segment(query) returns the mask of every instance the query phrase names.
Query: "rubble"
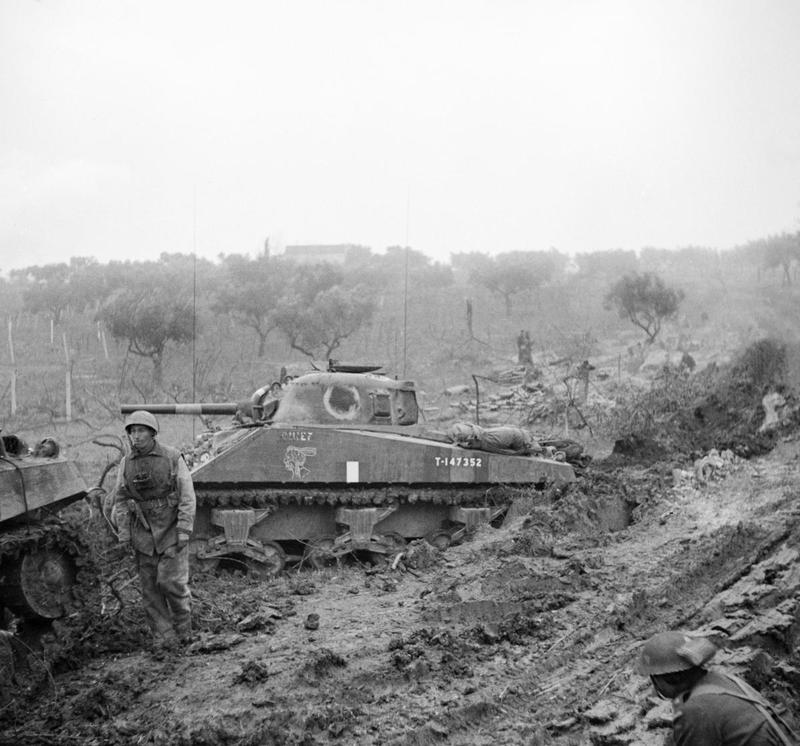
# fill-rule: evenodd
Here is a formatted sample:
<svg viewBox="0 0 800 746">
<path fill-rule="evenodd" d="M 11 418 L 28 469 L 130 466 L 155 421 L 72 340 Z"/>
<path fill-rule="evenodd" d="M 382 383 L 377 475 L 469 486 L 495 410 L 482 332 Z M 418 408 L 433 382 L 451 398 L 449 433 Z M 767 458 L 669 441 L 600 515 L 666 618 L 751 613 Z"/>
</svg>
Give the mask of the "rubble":
<svg viewBox="0 0 800 746">
<path fill-rule="evenodd" d="M 708 484 L 712 481 L 722 479 L 734 470 L 742 462 L 741 458 L 736 456 L 729 448 L 720 452 L 716 449 L 711 449 L 706 455 L 694 461 L 692 469 L 673 469 L 672 473 L 673 479 L 673 486 L 674 490 L 698 489 Z"/>
<path fill-rule="evenodd" d="M 775 429 L 780 425 L 781 417 L 779 410 L 783 409 L 786 403 L 786 399 L 778 392 L 771 392 L 762 397 L 762 403 L 765 413 L 764 421 L 759 429 L 760 433 L 771 431 Z"/>
</svg>

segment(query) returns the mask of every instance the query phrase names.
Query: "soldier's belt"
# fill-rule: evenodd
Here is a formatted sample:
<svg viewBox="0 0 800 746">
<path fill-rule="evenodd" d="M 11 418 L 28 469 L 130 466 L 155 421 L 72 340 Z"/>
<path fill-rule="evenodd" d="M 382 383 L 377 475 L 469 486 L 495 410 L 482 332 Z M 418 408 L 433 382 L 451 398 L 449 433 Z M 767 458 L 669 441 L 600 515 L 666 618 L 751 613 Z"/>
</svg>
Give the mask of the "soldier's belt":
<svg viewBox="0 0 800 746">
<path fill-rule="evenodd" d="M 164 507 L 174 507 L 178 505 L 179 501 L 177 496 L 172 494 L 165 497 L 146 500 L 134 500 L 134 503 L 143 510 L 154 509 Z"/>
</svg>

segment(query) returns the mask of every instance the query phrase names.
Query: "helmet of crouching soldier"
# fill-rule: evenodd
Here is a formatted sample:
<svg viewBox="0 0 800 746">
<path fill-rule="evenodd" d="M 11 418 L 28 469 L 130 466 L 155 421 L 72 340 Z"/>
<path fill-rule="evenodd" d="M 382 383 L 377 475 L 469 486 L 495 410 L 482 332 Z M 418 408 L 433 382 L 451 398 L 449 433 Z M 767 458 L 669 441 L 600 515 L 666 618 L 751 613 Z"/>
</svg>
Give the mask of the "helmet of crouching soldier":
<svg viewBox="0 0 800 746">
<path fill-rule="evenodd" d="M 660 675 L 684 671 L 703 665 L 712 659 L 717 650 L 716 645 L 705 637 L 693 637 L 681 632 L 668 631 L 654 635 L 646 641 L 639 656 L 637 668 L 638 673 L 647 676 Z"/>
</svg>

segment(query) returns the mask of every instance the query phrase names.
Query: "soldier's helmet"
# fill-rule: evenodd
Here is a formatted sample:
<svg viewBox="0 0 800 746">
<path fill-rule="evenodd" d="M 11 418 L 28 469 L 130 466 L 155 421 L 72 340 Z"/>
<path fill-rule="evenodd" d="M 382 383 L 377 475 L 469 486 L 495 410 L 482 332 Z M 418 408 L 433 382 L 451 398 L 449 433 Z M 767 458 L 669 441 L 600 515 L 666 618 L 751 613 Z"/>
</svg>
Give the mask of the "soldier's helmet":
<svg viewBox="0 0 800 746">
<path fill-rule="evenodd" d="M 129 428 L 134 425 L 142 425 L 152 429 L 155 436 L 159 431 L 158 423 L 156 417 L 151 413 L 141 410 L 137 410 L 128 415 L 125 421 L 124 426 L 125 431 L 129 433 Z"/>
<path fill-rule="evenodd" d="M 666 674 L 690 669 L 697 666 L 701 666 L 711 660 L 717 651 L 717 646 L 706 637 L 693 637 L 681 632 L 668 631 L 656 634 L 646 641 L 641 651 L 637 665 L 637 672 L 646 676 Z"/>
</svg>

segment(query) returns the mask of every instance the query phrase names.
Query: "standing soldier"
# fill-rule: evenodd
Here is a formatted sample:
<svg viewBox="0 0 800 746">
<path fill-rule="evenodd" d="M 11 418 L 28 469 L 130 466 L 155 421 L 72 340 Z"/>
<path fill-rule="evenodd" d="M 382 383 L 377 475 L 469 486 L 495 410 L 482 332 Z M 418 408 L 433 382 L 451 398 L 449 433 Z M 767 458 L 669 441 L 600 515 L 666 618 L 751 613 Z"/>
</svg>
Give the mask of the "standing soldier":
<svg viewBox="0 0 800 746">
<path fill-rule="evenodd" d="M 195 492 L 188 468 L 178 449 L 157 443 L 158 423 L 153 414 L 140 410 L 128 415 L 124 426 L 131 445 L 131 451 L 120 464 L 116 486 L 115 517 L 121 543 L 129 543 L 135 554 L 142 590 L 144 611 L 153 633 L 156 647 L 188 642 L 191 637 L 191 597 L 189 586 L 188 542 L 193 529 L 196 506 Z"/>
<path fill-rule="evenodd" d="M 532 354 L 532 343 L 529 332 L 526 330 L 521 330 L 517 338 L 518 354 L 518 364 L 533 365 Z"/>
</svg>

